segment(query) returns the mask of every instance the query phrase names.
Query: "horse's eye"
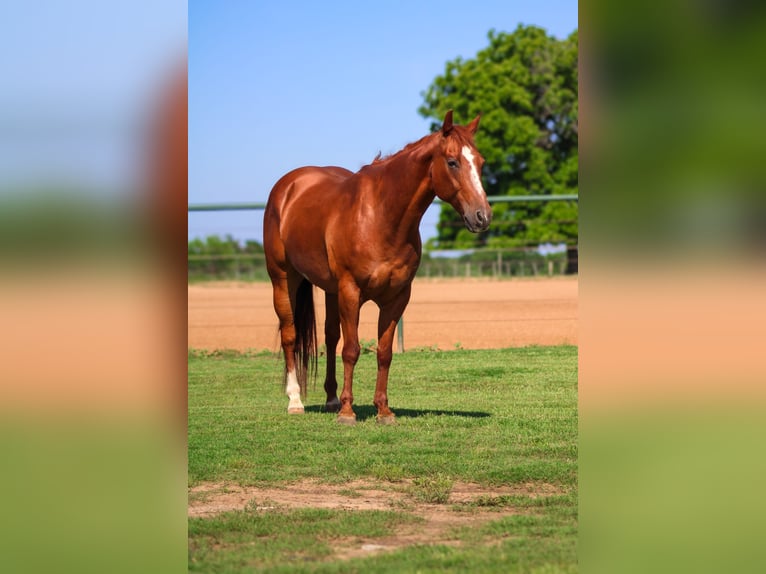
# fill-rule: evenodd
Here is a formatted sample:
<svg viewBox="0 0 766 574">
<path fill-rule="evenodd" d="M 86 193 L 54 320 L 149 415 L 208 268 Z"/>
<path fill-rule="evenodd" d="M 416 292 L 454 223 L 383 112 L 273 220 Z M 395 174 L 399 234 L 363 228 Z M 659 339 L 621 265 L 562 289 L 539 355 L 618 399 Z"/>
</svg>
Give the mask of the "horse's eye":
<svg viewBox="0 0 766 574">
<path fill-rule="evenodd" d="M 449 167 L 455 169 L 459 167 L 459 164 L 457 160 L 455 159 L 448 159 L 447 163 Z"/>
</svg>

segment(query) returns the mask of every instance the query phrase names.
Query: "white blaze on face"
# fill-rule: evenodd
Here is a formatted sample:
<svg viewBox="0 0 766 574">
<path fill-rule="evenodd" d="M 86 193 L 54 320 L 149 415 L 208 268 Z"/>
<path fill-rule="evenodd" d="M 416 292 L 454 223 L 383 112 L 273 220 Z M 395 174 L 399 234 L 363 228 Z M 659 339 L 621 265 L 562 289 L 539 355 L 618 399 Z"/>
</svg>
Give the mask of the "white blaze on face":
<svg viewBox="0 0 766 574">
<path fill-rule="evenodd" d="M 462 155 L 463 157 L 470 167 L 470 179 L 475 192 L 478 196 L 485 196 L 486 194 L 483 188 L 475 160 L 475 157 L 470 147 L 466 145 L 462 147 Z"/>
<path fill-rule="evenodd" d="M 288 395 L 289 399 L 288 412 L 292 411 L 294 412 L 303 411 L 303 405 L 300 399 L 300 389 L 295 370 L 290 370 L 287 374 L 286 394 Z"/>
</svg>

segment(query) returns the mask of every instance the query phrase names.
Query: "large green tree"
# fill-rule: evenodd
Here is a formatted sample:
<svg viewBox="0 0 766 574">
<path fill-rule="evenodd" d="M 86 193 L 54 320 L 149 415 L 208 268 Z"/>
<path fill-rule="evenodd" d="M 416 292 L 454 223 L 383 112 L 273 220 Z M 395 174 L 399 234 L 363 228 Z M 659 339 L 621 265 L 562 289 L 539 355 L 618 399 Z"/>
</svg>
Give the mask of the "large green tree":
<svg viewBox="0 0 766 574">
<path fill-rule="evenodd" d="M 424 102 L 418 111 L 425 117 L 433 119 L 431 130 L 438 129 L 447 110 L 452 109 L 461 122 L 466 122 L 481 113 L 481 125 L 476 137 L 477 146 L 486 160 L 483 176 L 485 188 L 490 195 L 569 194 L 578 192 L 578 36 L 575 30 L 566 40 L 558 40 L 535 26 L 520 26 L 512 33 L 488 32 L 489 46 L 478 53 L 475 58 L 466 60 L 460 58 L 447 62 L 444 74 L 437 77 L 423 94 Z M 493 247 L 534 245 L 545 242 L 577 243 L 577 202 L 554 201 L 529 203 L 493 203 L 493 222 L 489 231 L 478 237 L 465 230 L 460 219 L 449 206 L 444 206 L 440 215 L 437 243 L 443 247 L 466 247 L 484 244 Z"/>
</svg>

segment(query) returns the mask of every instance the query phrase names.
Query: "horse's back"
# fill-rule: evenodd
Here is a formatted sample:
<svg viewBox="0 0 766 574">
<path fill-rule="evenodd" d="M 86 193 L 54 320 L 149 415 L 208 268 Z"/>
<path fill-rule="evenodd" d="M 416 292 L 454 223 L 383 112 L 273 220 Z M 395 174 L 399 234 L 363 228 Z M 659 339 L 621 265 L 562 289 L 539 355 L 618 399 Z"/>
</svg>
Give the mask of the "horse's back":
<svg viewBox="0 0 766 574">
<path fill-rule="evenodd" d="M 300 195 L 315 187 L 330 186 L 337 186 L 353 173 L 349 170 L 335 166 L 318 167 L 316 166 L 306 166 L 292 170 L 280 178 L 272 189 L 269 198 L 270 202 L 276 198 L 282 199 L 286 194 L 293 195 Z"/>
<path fill-rule="evenodd" d="M 316 203 L 319 199 L 325 202 L 332 201 L 344 180 L 353 173 L 345 168 L 334 166 L 321 167 L 307 166 L 292 170 L 280 178 L 270 192 L 265 213 L 265 225 L 269 226 L 269 222 L 279 222 L 294 203 L 304 203 L 307 199 L 311 203 Z"/>
</svg>

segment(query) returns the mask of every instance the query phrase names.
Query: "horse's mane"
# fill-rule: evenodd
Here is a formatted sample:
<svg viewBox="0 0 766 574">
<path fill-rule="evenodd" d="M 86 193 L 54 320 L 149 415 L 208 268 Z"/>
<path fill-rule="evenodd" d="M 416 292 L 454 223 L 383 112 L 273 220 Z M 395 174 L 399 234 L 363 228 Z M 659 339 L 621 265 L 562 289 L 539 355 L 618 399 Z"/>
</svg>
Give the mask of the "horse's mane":
<svg viewBox="0 0 766 574">
<path fill-rule="evenodd" d="M 436 132 L 424 136 L 415 142 L 412 142 L 406 145 L 400 150 L 386 156 L 382 156 L 382 152 L 378 152 L 370 165 L 376 165 L 388 162 L 399 156 L 409 152 L 423 144 L 428 139 L 432 137 Z"/>
</svg>

